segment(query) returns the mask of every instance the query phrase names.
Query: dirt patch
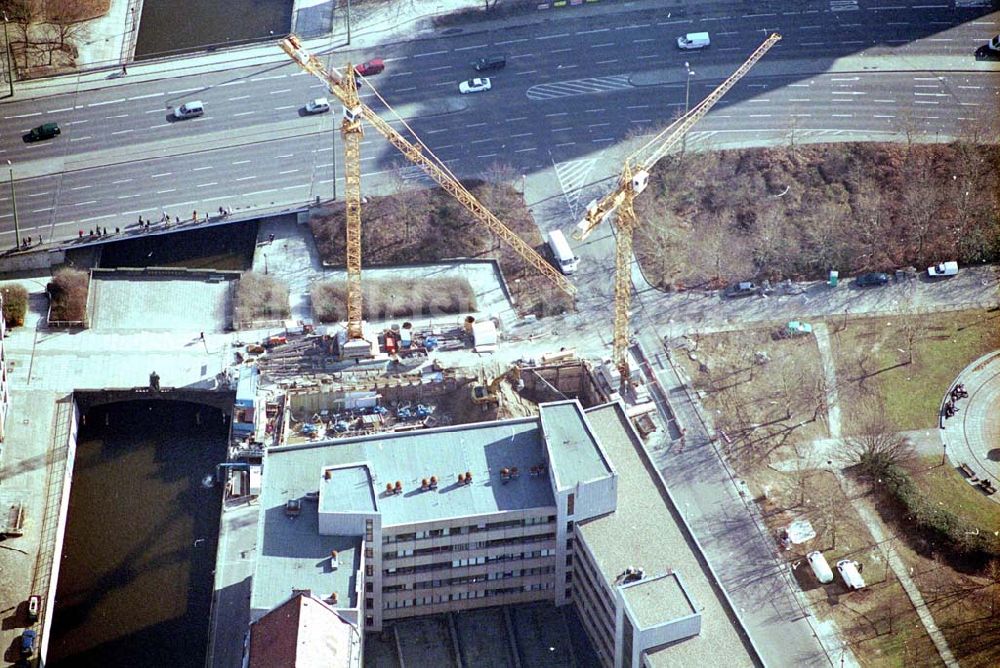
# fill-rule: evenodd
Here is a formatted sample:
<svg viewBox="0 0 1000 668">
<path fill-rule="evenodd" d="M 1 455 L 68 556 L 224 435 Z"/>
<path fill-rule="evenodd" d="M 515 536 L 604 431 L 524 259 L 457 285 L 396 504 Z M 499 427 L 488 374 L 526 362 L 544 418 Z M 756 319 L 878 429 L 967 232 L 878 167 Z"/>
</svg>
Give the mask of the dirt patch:
<svg viewBox="0 0 1000 668">
<path fill-rule="evenodd" d="M 473 312 L 477 310 L 475 292 L 469 282 L 465 278 L 375 279 L 363 279 L 362 288 L 362 302 L 363 318 L 370 320 L 380 320 L 403 317 L 412 318 Z M 328 281 L 314 284 L 311 293 L 314 316 L 319 322 L 328 323 L 346 320 L 347 281 Z"/>
<path fill-rule="evenodd" d="M 775 340 L 771 329 L 758 329 L 697 336 L 691 340 L 687 355 L 678 355 L 707 409 L 712 413 L 718 429 L 725 434 L 723 439 L 726 454 L 741 471 L 769 462 L 773 453 L 784 445 L 803 443 L 827 436 L 825 390 L 819 352 L 813 336 Z"/>
<path fill-rule="evenodd" d="M 988 125 L 970 127 L 961 141 L 951 144 L 908 144 L 846 143 L 730 150 L 672 156 L 658 163 L 646 192 L 635 201 L 639 221 L 634 250 L 648 280 L 658 287 L 707 286 L 754 278 L 822 278 L 832 266 L 847 274 L 912 266 L 929 266 L 944 257 L 966 263 L 995 261 L 1000 254 L 1000 169 L 1000 147 L 978 145 Z"/>
<path fill-rule="evenodd" d="M 853 433 L 856 425 L 849 417 L 862 413 L 865 406 L 875 402 L 883 402 L 888 417 L 897 430 L 936 428 L 941 400 L 963 368 L 978 357 L 1000 347 L 1000 312 L 985 310 L 838 321 L 831 322 L 832 340 L 845 435 Z"/>
<path fill-rule="evenodd" d="M 382 197 L 368 197 L 363 207 L 362 257 L 364 266 L 381 266 L 428 262 L 457 258 L 497 259 L 519 311 L 542 316 L 561 312 L 572 307 L 572 301 L 547 278 L 539 274 L 505 244 L 496 239 L 485 225 L 471 216 L 466 209 L 441 188 L 427 190 L 409 190 Z M 464 184 L 477 199 L 539 253 L 546 252 L 543 239 L 519 192 L 510 186 L 473 180 Z M 321 260 L 332 266 L 343 266 L 345 262 L 345 245 L 346 214 L 344 203 L 336 203 L 327 209 L 317 210 L 309 222 Z"/>
</svg>

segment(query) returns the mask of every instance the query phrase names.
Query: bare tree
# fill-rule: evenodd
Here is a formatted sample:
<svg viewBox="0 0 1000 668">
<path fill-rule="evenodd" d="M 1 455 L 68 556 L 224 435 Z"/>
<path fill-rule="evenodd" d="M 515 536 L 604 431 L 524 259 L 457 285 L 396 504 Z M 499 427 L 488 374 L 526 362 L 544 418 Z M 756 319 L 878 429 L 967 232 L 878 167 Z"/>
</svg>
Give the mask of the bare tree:
<svg viewBox="0 0 1000 668">
<path fill-rule="evenodd" d="M 912 453 L 912 445 L 898 433 L 887 414 L 884 405 L 879 401 L 871 401 L 857 415 L 857 434 L 846 440 L 847 454 L 857 463 L 870 472 L 880 472 L 888 466 L 902 464 Z"/>
<path fill-rule="evenodd" d="M 60 48 L 64 50 L 68 43 L 84 37 L 87 29 L 86 20 L 92 18 L 95 14 L 97 2 L 93 0 L 47 0 L 46 11 L 49 20 L 54 27 L 54 31 Z"/>
</svg>

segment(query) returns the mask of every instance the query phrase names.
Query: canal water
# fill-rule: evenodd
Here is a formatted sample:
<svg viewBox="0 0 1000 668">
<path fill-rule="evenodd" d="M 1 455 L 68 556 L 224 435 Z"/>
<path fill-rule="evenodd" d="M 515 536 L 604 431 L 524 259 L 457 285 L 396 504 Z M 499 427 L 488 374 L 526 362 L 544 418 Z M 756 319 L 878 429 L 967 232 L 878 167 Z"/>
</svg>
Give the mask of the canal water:
<svg viewBox="0 0 1000 668">
<path fill-rule="evenodd" d="M 291 29 L 291 15 L 293 0 L 143 0 L 135 53 L 136 60 L 221 47 L 287 34 Z"/>
<path fill-rule="evenodd" d="M 134 401 L 91 408 L 80 428 L 47 665 L 56 668 L 104 667 L 203 667 L 205 660 L 221 498 L 220 486 L 206 486 L 204 480 L 225 457 L 228 425 L 219 410 L 184 402 Z"/>
</svg>

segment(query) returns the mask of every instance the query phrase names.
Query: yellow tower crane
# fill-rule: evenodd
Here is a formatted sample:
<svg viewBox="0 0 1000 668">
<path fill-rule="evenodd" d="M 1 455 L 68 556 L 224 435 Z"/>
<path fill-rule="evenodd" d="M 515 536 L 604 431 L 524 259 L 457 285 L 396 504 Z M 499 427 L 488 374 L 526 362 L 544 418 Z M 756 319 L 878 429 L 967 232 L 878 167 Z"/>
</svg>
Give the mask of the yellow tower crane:
<svg viewBox="0 0 1000 668">
<path fill-rule="evenodd" d="M 775 33 L 770 35 L 736 71 L 696 106 L 626 158 L 616 188 L 605 196 L 588 204 L 584 220 L 578 223 L 574 238 L 583 241 L 612 212 L 617 210 L 616 226 L 616 268 L 614 288 L 615 310 L 613 344 L 613 360 L 621 375 L 623 385 L 627 381 L 629 373 L 627 359 L 629 310 L 631 301 L 631 277 L 630 273 L 633 239 L 636 217 L 633 206 L 634 198 L 647 187 L 650 171 L 684 136 L 766 53 L 782 37 Z"/>
<path fill-rule="evenodd" d="M 361 255 L 360 141 L 363 134 L 361 119 L 365 120 L 393 145 L 406 159 L 422 168 L 428 175 L 528 263 L 570 296 L 575 294 L 576 288 L 546 260 L 475 198 L 419 140 L 415 144 L 404 137 L 360 100 L 352 66 L 348 64 L 343 78 L 327 70 L 320 60 L 305 49 L 296 35 L 292 34 L 280 42 L 280 47 L 304 69 L 323 81 L 343 106 L 343 119 L 341 127 L 345 148 L 345 193 L 347 220 L 346 243 L 348 282 L 347 310 L 348 314 L 348 339 L 353 340 L 362 338 Z"/>
</svg>

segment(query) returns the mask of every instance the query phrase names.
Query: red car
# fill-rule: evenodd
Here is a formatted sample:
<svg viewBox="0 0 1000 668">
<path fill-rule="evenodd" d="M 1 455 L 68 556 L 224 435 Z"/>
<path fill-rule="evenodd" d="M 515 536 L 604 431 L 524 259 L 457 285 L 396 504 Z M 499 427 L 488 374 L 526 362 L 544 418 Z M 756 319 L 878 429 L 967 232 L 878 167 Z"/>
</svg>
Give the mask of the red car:
<svg viewBox="0 0 1000 668">
<path fill-rule="evenodd" d="M 381 73 L 385 67 L 383 59 L 377 58 L 358 65 L 354 68 L 356 73 L 363 76 L 371 76 Z"/>
</svg>

